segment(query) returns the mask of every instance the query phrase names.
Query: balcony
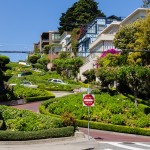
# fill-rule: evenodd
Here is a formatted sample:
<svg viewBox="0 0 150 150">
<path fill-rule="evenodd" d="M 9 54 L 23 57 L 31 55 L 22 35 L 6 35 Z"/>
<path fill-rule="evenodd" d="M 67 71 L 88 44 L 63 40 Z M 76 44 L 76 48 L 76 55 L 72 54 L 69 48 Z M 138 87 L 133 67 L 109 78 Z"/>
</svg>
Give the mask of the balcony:
<svg viewBox="0 0 150 150">
<path fill-rule="evenodd" d="M 92 49 L 96 46 L 103 41 L 113 41 L 114 37 L 114 35 L 112 34 L 100 34 L 102 35 L 98 37 L 94 42 L 90 44 L 90 48 L 88 49 Z"/>
</svg>

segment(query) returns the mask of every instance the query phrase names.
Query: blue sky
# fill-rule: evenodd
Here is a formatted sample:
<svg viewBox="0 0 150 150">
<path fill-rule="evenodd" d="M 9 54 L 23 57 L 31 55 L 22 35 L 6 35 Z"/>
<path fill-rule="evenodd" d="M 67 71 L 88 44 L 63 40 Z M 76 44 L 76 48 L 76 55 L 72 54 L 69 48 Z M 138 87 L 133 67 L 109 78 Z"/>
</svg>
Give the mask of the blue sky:
<svg viewBox="0 0 150 150">
<path fill-rule="evenodd" d="M 39 38 L 42 32 L 45 32 L 51 30 L 57 30 L 59 25 L 59 17 L 60 19 L 62 13 L 66 12 L 68 8 L 72 6 L 74 2 L 76 2 L 79 0 L 0 0 L 0 50 L 28 50 L 32 51 L 33 49 L 33 43 L 39 42 Z M 98 7 L 106 16 L 115 15 L 119 17 L 125 17 L 127 16 L 142 5 L 142 0 L 94 0 L 99 3 Z M 22 58 L 21 54 L 10 55 L 6 54 L 4 54 L 10 57 L 11 55 L 11 60 L 14 61 L 19 59 L 23 59 L 24 57 Z"/>
</svg>

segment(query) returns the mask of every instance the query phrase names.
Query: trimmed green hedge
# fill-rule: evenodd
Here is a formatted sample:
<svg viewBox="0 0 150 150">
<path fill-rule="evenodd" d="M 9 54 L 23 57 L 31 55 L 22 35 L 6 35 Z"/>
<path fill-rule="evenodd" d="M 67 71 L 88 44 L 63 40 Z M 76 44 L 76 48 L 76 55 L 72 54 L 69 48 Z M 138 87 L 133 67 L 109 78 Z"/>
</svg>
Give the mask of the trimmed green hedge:
<svg viewBox="0 0 150 150">
<path fill-rule="evenodd" d="M 96 122 L 90 121 L 90 128 L 95 129 L 102 130 L 111 131 L 123 133 L 127 133 L 141 135 L 150 136 L 150 131 L 149 129 L 141 128 L 133 127 L 135 128 L 128 126 L 115 125 L 111 124 L 105 124 L 100 122 Z M 39 108 L 40 113 L 52 116 L 59 117 L 59 115 L 52 114 L 47 111 L 46 109 L 49 104 L 54 102 L 54 99 L 51 99 L 51 100 L 43 102 L 41 106 Z M 84 127 L 87 128 L 88 126 L 88 121 L 82 120 L 80 120 L 76 119 L 76 125 L 80 127 Z"/>
<path fill-rule="evenodd" d="M 42 139 L 51 138 L 66 137 L 73 136 L 74 134 L 74 127 L 70 127 L 72 126 L 68 127 L 56 128 L 46 130 L 34 131 L 0 131 L 0 140 L 3 141 L 20 141 L 29 140 Z"/>
<path fill-rule="evenodd" d="M 26 102 L 31 102 L 40 101 L 47 100 L 51 98 L 55 98 L 55 96 L 53 95 L 49 96 L 43 96 L 31 97 L 27 97 L 25 98 Z"/>
<path fill-rule="evenodd" d="M 67 88 L 69 89 L 65 88 L 60 88 L 62 87 L 57 88 L 47 87 L 43 88 L 46 90 L 53 91 L 73 91 L 73 88 Z"/>
<path fill-rule="evenodd" d="M 94 129 L 103 130 L 112 131 L 124 133 L 136 134 L 141 135 L 150 136 L 150 131 L 149 129 L 139 128 L 135 128 L 127 126 L 114 125 L 110 124 L 102 124 L 104 123 L 90 121 L 90 128 Z M 82 120 L 76 120 L 77 126 L 84 127 L 86 127 L 87 129 L 88 125 L 88 121 Z"/>
<path fill-rule="evenodd" d="M 49 98 L 54 98 L 55 96 L 52 92 L 48 91 L 43 89 L 44 90 L 37 88 L 32 88 L 26 87 L 19 85 L 17 85 L 13 87 L 13 91 L 16 97 L 18 97 L 26 99 L 27 102 L 39 101 L 44 100 L 51 99 Z"/>
<path fill-rule="evenodd" d="M 42 114 L 52 116 L 52 117 L 56 117 L 61 118 L 61 116 L 60 115 L 52 114 L 50 113 L 46 110 L 44 105 L 40 105 L 39 108 L 39 112 Z"/>
</svg>

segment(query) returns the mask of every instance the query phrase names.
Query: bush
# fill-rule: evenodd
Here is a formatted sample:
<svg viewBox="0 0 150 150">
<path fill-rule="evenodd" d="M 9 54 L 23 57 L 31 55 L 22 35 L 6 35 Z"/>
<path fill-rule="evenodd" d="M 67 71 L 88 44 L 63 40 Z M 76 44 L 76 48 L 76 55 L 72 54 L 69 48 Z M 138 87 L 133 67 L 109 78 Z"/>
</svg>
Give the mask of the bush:
<svg viewBox="0 0 150 150">
<path fill-rule="evenodd" d="M 27 132 L 23 131 L 0 131 L 0 140 L 3 141 L 18 141 L 31 140 L 40 139 L 51 138 L 66 137 L 73 136 L 74 134 L 74 128 L 70 126 L 70 127 L 57 128 L 53 129 L 44 130 L 36 131 L 25 131 Z"/>
<path fill-rule="evenodd" d="M 125 125 L 125 116 L 120 114 L 116 114 L 112 116 L 111 119 L 111 123 L 115 125 Z"/>
<path fill-rule="evenodd" d="M 53 93 L 49 92 L 49 91 L 36 88 L 30 88 L 18 85 L 14 87 L 13 90 L 13 91 L 16 96 L 17 97 L 24 98 L 28 101 L 26 102 L 31 102 L 39 100 L 44 100 L 55 97 Z"/>
<path fill-rule="evenodd" d="M 125 126 L 115 125 L 110 124 L 106 124 L 98 122 L 94 122 L 90 121 L 90 128 L 95 129 L 102 130 L 111 131 L 123 133 L 127 133 L 141 135 L 150 136 L 150 130 L 141 128 L 137 128 Z M 82 120 L 76 120 L 77 124 L 77 126 L 84 127 L 86 127 L 87 129 L 88 125 L 88 121 Z"/>
<path fill-rule="evenodd" d="M 122 113 L 122 109 L 121 105 L 117 105 L 116 103 L 108 103 L 106 107 L 112 114 L 117 114 Z"/>
<path fill-rule="evenodd" d="M 94 89 L 93 91 L 92 89 L 92 94 L 101 94 L 101 90 L 99 89 Z"/>
<path fill-rule="evenodd" d="M 61 118 L 58 118 L 45 115 L 39 114 L 34 113 L 28 110 L 19 110 L 15 108 L 4 106 L 0 106 L 0 112 L 2 112 L 3 121 L 4 121 L 6 125 L 6 129 L 8 130 L 17 131 L 34 131 L 53 128 L 58 128 L 63 126 L 63 122 Z"/>
<path fill-rule="evenodd" d="M 75 131 L 76 127 L 76 121 L 74 117 L 73 117 L 71 113 L 66 112 L 62 114 L 62 118 L 64 126 L 73 126 Z"/>
<path fill-rule="evenodd" d="M 109 123 L 112 115 L 110 111 L 106 109 L 105 109 L 101 111 L 100 114 L 101 121 Z"/>
<path fill-rule="evenodd" d="M 121 124 L 125 125 L 124 124 L 126 120 L 126 125 L 130 125 L 128 126 L 126 126 L 116 125 L 103 123 L 90 121 L 90 128 L 104 130 L 119 132 L 123 133 L 127 133 L 143 135 L 149 136 L 150 135 L 150 131 L 149 128 L 143 129 L 144 128 L 139 128 L 135 127 L 135 120 L 126 119 L 126 117 L 124 115 L 120 114 L 114 114 L 113 117 L 111 117 L 112 115 L 110 111 L 106 109 L 106 110 L 99 112 L 100 116 L 101 117 L 97 116 L 99 120 L 106 119 L 106 117 L 108 122 L 112 121 L 110 119 L 110 118 L 113 119 L 114 123 L 115 124 Z M 47 107 L 54 102 L 57 104 L 57 100 L 56 99 L 53 99 L 43 102 L 41 106 L 40 107 L 40 112 L 51 116 L 58 116 L 47 111 Z M 81 120 L 76 119 L 76 125 L 82 127 L 87 127 L 89 121 Z M 82 110 L 81 108 L 79 109 L 83 116 L 85 115 Z M 71 96 L 66 96 L 70 99 Z M 76 117 L 77 115 L 77 110 L 75 115 Z M 147 116 L 149 119 L 150 115 Z M 66 101 L 68 104 L 67 98 Z M 71 106 L 72 110 L 74 109 Z M 58 101 L 60 102 L 60 98 Z M 93 109 L 95 108 L 92 108 L 89 110 Z M 78 110 L 78 108 L 75 109 Z M 76 99 L 78 98 L 77 96 Z M 72 98 L 72 100 L 71 103 L 73 100 Z M 103 115 L 105 114 L 106 116 Z M 58 117 L 60 117 L 59 115 Z M 85 116 L 84 118 L 86 118 Z M 83 109 L 83 106 L 82 107 Z M 131 127 L 132 126 L 134 127 Z"/>
<path fill-rule="evenodd" d="M 136 122 L 135 123 L 137 127 L 142 127 L 140 128 L 149 127 L 150 125 L 150 118 L 147 116 L 143 116 L 145 117 L 138 118 Z"/>
<path fill-rule="evenodd" d="M 49 96 L 45 96 L 31 97 L 27 97 L 25 98 L 26 102 L 31 102 L 40 101 L 47 100 L 51 98 L 55 98 L 55 96 L 53 95 Z"/>
</svg>

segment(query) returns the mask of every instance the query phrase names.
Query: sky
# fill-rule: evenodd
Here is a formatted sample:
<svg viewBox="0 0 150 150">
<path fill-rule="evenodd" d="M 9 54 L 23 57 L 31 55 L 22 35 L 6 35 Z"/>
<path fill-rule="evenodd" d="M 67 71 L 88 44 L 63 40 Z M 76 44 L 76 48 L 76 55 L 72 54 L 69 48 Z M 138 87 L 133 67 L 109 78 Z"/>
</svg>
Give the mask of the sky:
<svg viewBox="0 0 150 150">
<path fill-rule="evenodd" d="M 72 7 L 73 4 L 79 0 L 0 0 L 0 51 L 6 50 L 9 51 L 19 50 L 20 51 L 33 51 L 33 43 L 37 43 L 39 40 L 42 32 L 46 32 L 52 30 L 58 30 L 59 24 L 59 18 L 61 17 L 62 13 L 66 12 L 68 8 Z M 138 8 L 142 6 L 142 0 L 94 0 L 98 3 L 98 7 L 106 16 L 115 15 L 119 17 L 127 17 L 127 16 Z M 11 58 L 9 59 L 12 61 L 24 60 L 27 56 L 24 54 L 8 54 L 0 53 L 0 54 L 5 55 L 6 55 Z"/>
</svg>

